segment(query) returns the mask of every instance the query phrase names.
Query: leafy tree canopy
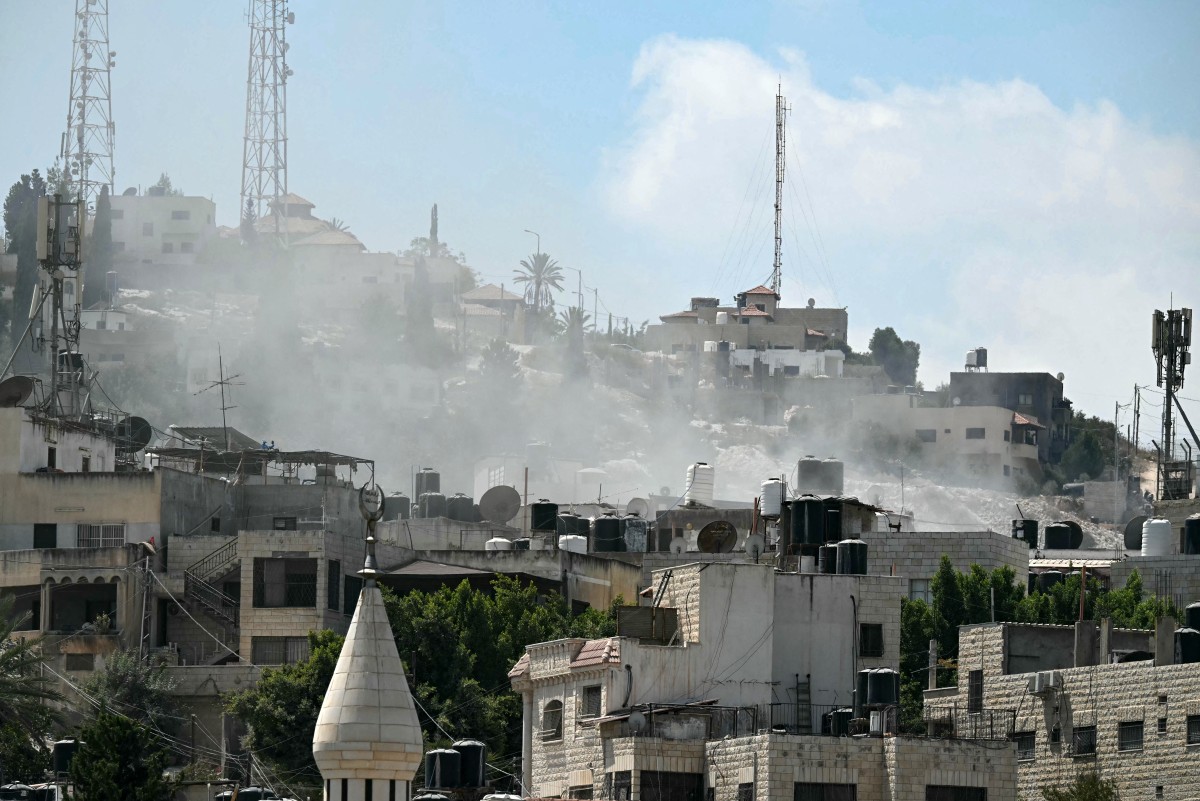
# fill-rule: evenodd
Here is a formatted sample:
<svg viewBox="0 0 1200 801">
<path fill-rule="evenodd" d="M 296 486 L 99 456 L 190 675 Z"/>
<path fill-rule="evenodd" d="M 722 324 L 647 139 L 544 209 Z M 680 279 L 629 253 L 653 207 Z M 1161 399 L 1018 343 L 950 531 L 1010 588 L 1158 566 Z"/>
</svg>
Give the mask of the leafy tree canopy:
<svg viewBox="0 0 1200 801">
<path fill-rule="evenodd" d="M 79 737 L 81 744 L 72 762 L 70 774 L 79 801 L 169 801 L 174 795 L 174 784 L 163 777 L 167 763 L 167 754 L 159 738 L 142 725 L 125 717 L 101 709 L 94 719 L 82 727 Z"/>
<path fill-rule="evenodd" d="M 1120 799 L 1115 780 L 1101 778 L 1098 773 L 1091 771 L 1086 771 L 1080 773 L 1073 782 L 1065 787 L 1053 787 L 1042 789 L 1043 798 L 1047 801 L 1116 801 Z"/>
<path fill-rule="evenodd" d="M 16 599 L 11 595 L 0 595 L 0 723 L 14 724 L 27 735 L 36 736 L 46 733 L 47 712 L 43 702 L 50 700 L 60 700 L 61 697 L 49 679 L 42 675 L 39 651 L 40 640 L 17 639 L 12 636 L 28 619 L 28 613 L 14 616 L 13 609 Z"/>
<path fill-rule="evenodd" d="M 163 172 L 155 183 L 149 189 L 162 189 L 164 194 L 168 196 L 182 196 L 184 193 L 182 189 L 175 189 L 169 176 L 166 172 Z"/>
<path fill-rule="evenodd" d="M 883 367 L 890 379 L 898 384 L 908 386 L 915 385 L 920 354 L 920 344 L 910 340 L 901 340 L 892 327 L 876 329 L 869 343 L 869 348 L 874 362 Z"/>
<path fill-rule="evenodd" d="M 108 656 L 104 669 L 90 675 L 82 687 L 88 695 L 103 700 L 108 707 L 155 731 L 171 734 L 179 729 L 178 707 L 172 694 L 176 684 L 167 676 L 165 665 L 155 665 L 141 659 L 136 651 L 120 651 Z"/>
</svg>

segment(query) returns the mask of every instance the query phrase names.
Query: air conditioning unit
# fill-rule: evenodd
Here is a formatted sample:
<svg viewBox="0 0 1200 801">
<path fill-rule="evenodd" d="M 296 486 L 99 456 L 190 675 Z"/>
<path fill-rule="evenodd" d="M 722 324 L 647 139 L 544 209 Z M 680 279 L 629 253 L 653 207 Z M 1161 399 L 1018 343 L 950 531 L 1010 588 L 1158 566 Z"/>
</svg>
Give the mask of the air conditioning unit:
<svg viewBox="0 0 1200 801">
<path fill-rule="evenodd" d="M 1061 674 L 1057 671 L 1041 671 L 1032 676 L 1029 683 L 1029 693 L 1036 695 L 1043 696 L 1061 688 Z"/>
</svg>

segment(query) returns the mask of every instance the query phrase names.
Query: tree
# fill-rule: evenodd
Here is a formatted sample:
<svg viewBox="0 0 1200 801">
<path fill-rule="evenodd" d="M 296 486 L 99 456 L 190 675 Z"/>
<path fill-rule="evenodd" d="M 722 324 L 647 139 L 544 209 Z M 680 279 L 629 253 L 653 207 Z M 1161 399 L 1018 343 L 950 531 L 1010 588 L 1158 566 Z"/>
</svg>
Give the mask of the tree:
<svg viewBox="0 0 1200 801">
<path fill-rule="evenodd" d="M 226 710 L 246 723 L 250 732 L 245 741 L 245 745 L 280 771 L 304 777 L 311 783 L 320 783 L 320 775 L 312 756 L 312 740 L 323 697 L 331 679 L 344 641 L 342 636 L 328 630 L 308 634 L 310 652 L 307 659 L 277 668 L 265 668 L 256 687 L 226 697 Z"/>
<path fill-rule="evenodd" d="M 333 217 L 329 222 L 329 224 L 334 230 L 350 234 L 349 224 L 337 217 Z"/>
<path fill-rule="evenodd" d="M 520 262 L 520 269 L 515 271 L 515 282 L 523 286 L 526 301 L 533 306 L 533 312 L 535 317 L 543 306 L 553 305 L 554 293 L 562 290 L 563 273 L 557 262 L 544 253 L 539 252 Z"/>
<path fill-rule="evenodd" d="M 45 734 L 46 708 L 43 702 L 62 700 L 60 695 L 49 680 L 42 675 L 39 652 L 40 639 L 16 639 L 11 635 L 28 621 L 29 614 L 13 615 L 15 599 L 12 595 L 0 596 L 0 721 L 15 724 L 29 736 Z"/>
<path fill-rule="evenodd" d="M 901 652 L 900 673 L 902 678 L 901 693 L 900 725 L 904 732 L 919 733 L 925 731 L 922 716 L 923 694 L 927 684 L 928 661 L 927 656 L 929 641 L 933 639 L 934 627 L 933 614 L 928 604 L 920 599 L 901 601 L 900 648 Z"/>
<path fill-rule="evenodd" d="M 1077 437 L 1063 454 L 1060 465 L 1064 475 L 1068 481 L 1081 480 L 1098 478 L 1102 473 L 1106 465 L 1102 447 L 1096 434 L 1090 430 L 1085 430 L 1082 435 Z"/>
<path fill-rule="evenodd" d="M 185 193 L 180 189 L 175 189 L 168 174 L 163 172 L 157 182 L 150 187 L 150 189 L 162 189 L 164 194 L 168 196 L 181 196 Z"/>
<path fill-rule="evenodd" d="M 70 773 L 77 797 L 82 801 L 169 801 L 173 796 L 176 787 L 163 776 L 167 763 L 167 754 L 162 742 L 145 726 L 101 708 L 94 720 L 81 727 L 80 745 L 71 765 Z"/>
<path fill-rule="evenodd" d="M 502 339 L 496 338 L 482 349 L 479 371 L 481 383 L 489 396 L 497 400 L 507 400 L 513 398 L 521 389 L 523 378 L 518 352 Z"/>
<path fill-rule="evenodd" d="M 178 728 L 178 707 L 173 696 L 176 683 L 167 676 L 165 664 L 155 665 L 141 659 L 136 651 L 123 650 L 113 653 L 106 661 L 104 669 L 89 676 L 83 686 L 88 695 L 102 700 L 113 710 L 155 731 L 173 735 Z"/>
<path fill-rule="evenodd" d="M 107 274 L 112 266 L 112 216 L 111 201 L 107 185 L 102 187 L 96 203 L 96 211 L 89 240 L 84 249 L 84 270 L 83 305 L 86 309 L 107 298 Z M 114 300 L 109 298 L 110 303 Z"/>
<path fill-rule="evenodd" d="M 45 775 L 51 769 L 51 752 L 45 743 L 45 735 L 52 731 L 48 721 L 42 733 L 32 736 L 20 726 L 13 722 L 0 724 L 0 784 L 12 782 L 29 784 L 42 781 Z"/>
<path fill-rule="evenodd" d="M 240 222 L 240 233 L 242 242 L 248 246 L 254 246 L 257 242 L 258 235 L 256 226 L 258 217 L 253 198 L 247 198 Z"/>
<path fill-rule="evenodd" d="M 1121 801 L 1115 780 L 1101 778 L 1098 773 L 1091 771 L 1085 771 L 1078 774 L 1073 782 L 1064 788 L 1054 787 L 1043 788 L 1043 798 L 1047 801 Z"/>
<path fill-rule="evenodd" d="M 948 555 L 942 554 L 938 570 L 931 581 L 931 589 L 934 601 L 933 610 L 933 624 L 935 637 L 939 644 L 939 654 L 957 657 L 958 651 L 958 627 L 967 623 L 967 609 L 960 582 L 960 574 L 954 569 Z"/>
<path fill-rule="evenodd" d="M 560 318 L 566 343 L 564 358 L 564 374 L 570 380 L 578 380 L 588 377 L 588 365 L 587 358 L 584 348 L 584 330 L 591 317 L 581 307 L 572 307 L 561 313 Z"/>
<path fill-rule="evenodd" d="M 36 253 L 37 231 L 37 199 L 46 195 L 46 182 L 36 169 L 12 185 L 4 202 L 3 221 L 8 243 L 7 253 L 17 255 L 17 276 L 12 304 L 11 321 L 26 321 L 37 281 L 38 263 Z M 24 322 L 11 325 L 10 333 L 14 345 L 23 332 Z"/>
<path fill-rule="evenodd" d="M 869 343 L 869 348 L 874 362 L 882 367 L 891 380 L 899 384 L 907 386 L 915 385 L 920 353 L 920 344 L 910 340 L 902 341 L 892 327 L 876 329 Z"/>
</svg>

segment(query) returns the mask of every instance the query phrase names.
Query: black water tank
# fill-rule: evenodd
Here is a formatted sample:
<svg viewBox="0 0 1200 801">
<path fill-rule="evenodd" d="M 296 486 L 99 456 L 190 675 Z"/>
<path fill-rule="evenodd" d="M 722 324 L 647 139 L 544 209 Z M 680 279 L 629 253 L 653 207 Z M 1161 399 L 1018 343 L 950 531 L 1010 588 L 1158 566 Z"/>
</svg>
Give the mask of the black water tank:
<svg viewBox="0 0 1200 801">
<path fill-rule="evenodd" d="M 427 518 L 446 517 L 447 505 L 445 496 L 439 492 L 427 492 L 419 496 L 419 503 L 420 517 Z"/>
<path fill-rule="evenodd" d="M 831 711 L 822 716 L 822 734 L 826 736 L 844 737 L 849 735 L 849 724 L 854 715 L 853 708 L 839 708 Z"/>
<path fill-rule="evenodd" d="M 593 550 L 597 552 L 624 552 L 624 541 L 621 535 L 621 528 L 619 519 L 609 513 L 595 518 L 593 525 Z"/>
<path fill-rule="evenodd" d="M 792 533 L 791 526 L 791 501 L 785 498 L 781 504 L 780 517 L 778 522 L 779 538 L 776 547 L 779 554 L 788 554 L 790 551 L 791 537 Z"/>
<path fill-rule="evenodd" d="M 1038 547 L 1038 531 L 1039 525 L 1037 520 L 1029 519 L 1018 519 L 1012 521 L 1012 534 L 1013 538 L 1022 540 L 1027 544 L 1029 548 L 1034 549 Z"/>
<path fill-rule="evenodd" d="M 460 774 L 461 756 L 459 752 L 451 749 L 434 749 L 425 754 L 425 787 L 433 789 L 453 789 L 460 786 Z"/>
<path fill-rule="evenodd" d="M 1038 576 L 1037 584 L 1039 591 L 1044 593 L 1049 592 L 1053 586 L 1060 583 L 1065 579 L 1062 571 L 1048 570 L 1041 572 Z"/>
<path fill-rule="evenodd" d="M 556 521 L 556 531 L 559 536 L 571 535 L 575 535 L 579 533 L 579 525 L 580 517 L 570 512 L 563 512 L 558 515 Z"/>
<path fill-rule="evenodd" d="M 405 520 L 409 519 L 411 511 L 411 501 L 407 495 L 398 492 L 387 496 L 385 503 L 385 516 L 387 520 Z"/>
<path fill-rule="evenodd" d="M 1200 514 L 1194 514 L 1185 519 L 1184 530 L 1184 553 L 1191 555 L 1200 555 Z"/>
<path fill-rule="evenodd" d="M 869 692 L 869 679 L 872 669 L 863 669 L 858 671 L 856 683 L 855 703 L 854 705 L 855 717 L 861 717 L 866 704 Z"/>
<path fill-rule="evenodd" d="M 818 550 L 818 572 L 822 574 L 837 574 L 837 549 L 836 545 L 822 545 Z"/>
<path fill-rule="evenodd" d="M 558 505 L 545 499 L 542 499 L 531 505 L 531 515 L 530 530 L 538 532 L 557 532 Z"/>
<path fill-rule="evenodd" d="M 440 474 L 436 471 L 430 468 L 424 468 L 415 475 L 415 494 L 418 499 L 425 493 L 434 492 L 440 492 Z"/>
<path fill-rule="evenodd" d="M 841 501 L 833 498 L 824 500 L 825 528 L 825 541 L 835 543 L 843 539 L 843 528 L 842 524 L 843 514 L 843 505 Z"/>
<path fill-rule="evenodd" d="M 1064 523 L 1056 522 L 1047 525 L 1044 530 L 1044 534 L 1045 548 L 1049 550 L 1066 549 L 1071 549 L 1072 535 L 1071 528 Z"/>
<path fill-rule="evenodd" d="M 899 704 L 899 697 L 900 677 L 897 671 L 887 668 L 882 668 L 870 671 L 868 678 L 867 706 L 893 706 Z"/>
<path fill-rule="evenodd" d="M 1200 630 L 1200 602 L 1195 602 L 1185 607 L 1184 626 L 1188 628 Z"/>
<path fill-rule="evenodd" d="M 460 754 L 460 786 L 466 788 L 481 788 L 485 786 L 486 746 L 481 741 L 467 739 L 453 743 L 452 748 Z"/>
<path fill-rule="evenodd" d="M 466 522 L 472 522 L 474 519 L 474 502 L 472 498 L 462 493 L 458 493 L 449 498 L 446 503 L 447 511 L 446 516 L 452 520 Z"/>
<path fill-rule="evenodd" d="M 805 494 L 794 500 L 791 505 L 791 543 L 793 554 L 803 547 L 814 549 L 825 543 L 825 506 L 821 499 L 813 495 Z"/>
<path fill-rule="evenodd" d="M 1200 631 L 1186 627 L 1175 631 L 1175 649 L 1174 660 L 1175 664 L 1185 664 L 1200 663 Z"/>
<path fill-rule="evenodd" d="M 514 551 L 529 551 L 531 548 L 531 542 L 529 538 L 516 538 L 511 541 L 511 549 Z"/>
<path fill-rule="evenodd" d="M 649 543 L 649 522 L 632 512 L 620 518 L 620 525 L 621 537 L 624 544 L 624 550 L 628 552 L 647 552 Z"/>
<path fill-rule="evenodd" d="M 847 539 L 836 543 L 837 574 L 850 575 L 867 575 L 867 545 L 864 541 L 856 539 Z"/>
<path fill-rule="evenodd" d="M 75 739 L 63 739 L 54 743 L 52 751 L 52 761 L 54 774 L 57 776 L 69 773 L 71 763 L 80 746 L 80 742 Z"/>
</svg>

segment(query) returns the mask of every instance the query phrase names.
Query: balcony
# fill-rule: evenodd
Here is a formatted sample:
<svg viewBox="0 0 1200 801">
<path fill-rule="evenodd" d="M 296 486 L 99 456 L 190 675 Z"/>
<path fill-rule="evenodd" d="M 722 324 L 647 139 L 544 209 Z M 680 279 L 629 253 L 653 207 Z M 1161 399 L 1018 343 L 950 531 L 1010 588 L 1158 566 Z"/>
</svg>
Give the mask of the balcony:
<svg viewBox="0 0 1200 801">
<path fill-rule="evenodd" d="M 1011 739 L 1015 726 L 1016 711 L 1012 709 L 994 709 L 984 708 L 977 712 L 968 712 L 966 708 L 955 705 L 949 706 L 926 706 L 923 710 L 922 717 L 929 727 L 931 735 L 968 740 L 983 740 L 1006 741 Z"/>
</svg>

